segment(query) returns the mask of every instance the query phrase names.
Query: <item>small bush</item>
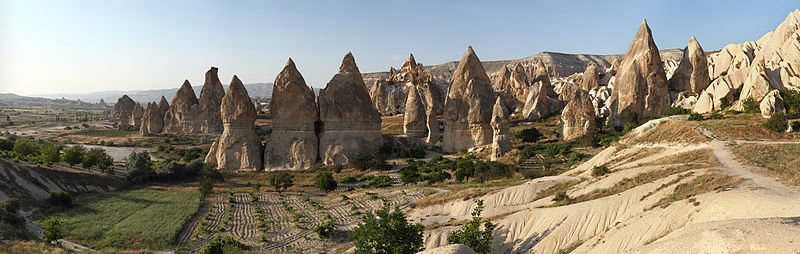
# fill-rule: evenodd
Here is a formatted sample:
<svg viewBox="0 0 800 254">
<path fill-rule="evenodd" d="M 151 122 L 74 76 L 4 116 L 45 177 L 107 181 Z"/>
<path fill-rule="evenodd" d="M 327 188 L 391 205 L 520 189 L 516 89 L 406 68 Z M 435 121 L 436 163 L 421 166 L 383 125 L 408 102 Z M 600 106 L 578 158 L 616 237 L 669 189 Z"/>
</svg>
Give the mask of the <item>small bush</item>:
<svg viewBox="0 0 800 254">
<path fill-rule="evenodd" d="M 294 185 L 293 178 L 293 177 L 290 173 L 286 172 L 278 172 L 270 178 L 270 183 L 275 189 L 277 191 L 280 193 L 285 190 Z"/>
<path fill-rule="evenodd" d="M 683 115 L 690 114 L 691 112 L 691 110 L 680 107 L 673 107 L 675 106 L 668 108 L 667 114 L 668 116 L 679 115 Z"/>
<path fill-rule="evenodd" d="M 800 113 L 800 91 L 793 90 L 787 89 L 781 89 L 780 94 L 784 101 L 785 108 L 787 113 L 797 114 Z"/>
<path fill-rule="evenodd" d="M 760 112 L 760 110 L 758 102 L 754 99 L 750 97 L 749 97 L 742 100 L 742 105 L 744 114 L 745 113 L 753 113 Z"/>
<path fill-rule="evenodd" d="M 144 151 L 145 152 L 133 152 L 128 156 L 126 164 L 128 171 L 127 179 L 134 184 L 138 184 L 148 182 L 154 174 L 151 164 L 150 156 L 148 152 Z"/>
<path fill-rule="evenodd" d="M 690 114 L 688 118 L 689 121 L 702 121 L 704 119 L 702 115 L 703 114 L 696 113 L 694 112 Z"/>
<path fill-rule="evenodd" d="M 199 186 L 198 190 L 201 195 L 200 198 L 203 199 L 210 196 L 213 192 L 213 186 L 214 180 L 209 177 L 202 177 L 200 181 L 199 182 Z"/>
<path fill-rule="evenodd" d="M 217 235 L 214 240 L 205 245 L 198 253 L 205 254 L 221 254 L 226 253 L 235 252 L 239 250 L 248 250 L 249 248 L 248 246 L 238 241 L 232 236 L 228 236 L 224 237 Z"/>
<path fill-rule="evenodd" d="M 605 175 L 609 173 L 610 172 L 606 165 L 602 165 L 600 166 L 594 166 L 593 168 L 592 175 L 595 177 L 597 177 Z"/>
<path fill-rule="evenodd" d="M 71 166 L 82 162 L 83 161 L 84 153 L 86 150 L 83 146 L 79 145 L 74 145 L 63 150 L 62 159 L 64 162 Z"/>
<path fill-rule="evenodd" d="M 732 106 L 731 102 L 729 101 L 727 97 L 723 97 L 721 98 L 720 99 L 720 109 L 724 109 L 728 108 Z"/>
<path fill-rule="evenodd" d="M 491 246 L 493 239 L 493 232 L 496 227 L 496 225 L 488 221 L 484 223 L 484 228 L 482 231 L 480 228 L 482 220 L 481 214 L 484 208 L 483 201 L 479 199 L 477 205 L 471 215 L 473 216 L 472 220 L 457 230 L 452 232 L 447 238 L 448 244 L 462 244 L 467 246 L 478 253 L 486 254 L 491 252 Z"/>
<path fill-rule="evenodd" d="M 392 179 L 388 176 L 384 175 L 382 176 L 378 176 L 372 177 L 366 185 L 367 187 L 374 188 L 382 188 L 391 186 L 392 182 Z"/>
<path fill-rule="evenodd" d="M 716 111 L 711 113 L 708 119 L 724 119 L 724 116 L 718 112 Z"/>
<path fill-rule="evenodd" d="M 42 236 L 46 241 L 50 242 L 58 240 L 63 238 L 65 231 L 63 225 L 63 221 L 53 217 L 45 219 L 42 225 Z"/>
<path fill-rule="evenodd" d="M 339 181 L 339 183 L 353 183 L 358 182 L 359 179 L 355 176 L 348 176 L 341 178 Z"/>
<path fill-rule="evenodd" d="M 330 214 L 326 214 L 326 215 L 325 219 L 323 223 L 315 227 L 313 230 L 320 238 L 329 238 L 331 237 L 334 230 L 335 221 L 331 218 Z"/>
<path fill-rule="evenodd" d="M 322 170 L 324 171 L 319 171 L 315 177 L 315 187 L 323 191 L 328 192 L 335 190 L 338 184 L 334 178 L 333 177 L 332 173 L 326 170 Z"/>
<path fill-rule="evenodd" d="M 766 128 L 771 130 L 775 132 L 783 132 L 787 129 L 787 125 L 786 116 L 784 112 L 776 112 L 763 124 Z"/>
<path fill-rule="evenodd" d="M 72 198 L 70 194 L 66 192 L 60 191 L 53 191 L 55 192 L 51 192 L 48 201 L 49 204 L 55 206 L 59 206 L 67 208 L 72 206 Z"/>
<path fill-rule="evenodd" d="M 543 136 L 543 134 L 534 127 L 524 129 L 517 134 L 515 134 L 515 138 L 521 139 L 522 142 L 536 142 L 540 140 Z"/>
</svg>

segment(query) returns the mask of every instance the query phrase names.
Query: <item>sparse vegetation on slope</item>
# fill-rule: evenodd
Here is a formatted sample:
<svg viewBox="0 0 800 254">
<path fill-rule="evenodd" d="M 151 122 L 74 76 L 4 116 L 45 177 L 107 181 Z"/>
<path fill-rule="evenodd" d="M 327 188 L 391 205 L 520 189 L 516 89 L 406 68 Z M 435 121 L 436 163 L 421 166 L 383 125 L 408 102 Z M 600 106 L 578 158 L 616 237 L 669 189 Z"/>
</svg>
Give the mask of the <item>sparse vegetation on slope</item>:
<svg viewBox="0 0 800 254">
<path fill-rule="evenodd" d="M 800 185 L 800 144 L 738 144 L 732 147 L 732 151 L 740 158 L 742 158 L 750 164 L 764 168 L 766 172 L 757 172 L 774 176 L 784 182 L 793 185 Z"/>
<path fill-rule="evenodd" d="M 738 177 L 729 176 L 717 171 L 701 175 L 696 177 L 689 182 L 680 184 L 676 186 L 673 193 L 663 198 L 653 205 L 653 207 L 668 207 L 673 201 L 682 200 L 700 194 L 712 191 L 722 191 L 730 188 L 740 183 L 742 179 Z"/>
</svg>

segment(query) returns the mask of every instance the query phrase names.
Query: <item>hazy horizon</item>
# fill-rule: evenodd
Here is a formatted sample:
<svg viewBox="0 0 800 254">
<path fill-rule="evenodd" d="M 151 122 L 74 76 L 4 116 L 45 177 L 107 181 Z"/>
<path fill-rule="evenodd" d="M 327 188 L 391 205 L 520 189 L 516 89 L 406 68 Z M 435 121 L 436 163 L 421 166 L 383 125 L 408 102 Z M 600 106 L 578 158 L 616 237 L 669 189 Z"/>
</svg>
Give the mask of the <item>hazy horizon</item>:
<svg viewBox="0 0 800 254">
<path fill-rule="evenodd" d="M 620 2 L 505 2 L 407 1 L 402 4 L 364 1 L 334 2 L 241 2 L 231 3 L 176 1 L 159 2 L 95 1 L 26 1 L 0 0 L 0 88 L 0 92 L 33 95 L 64 93 L 74 94 L 116 90 L 122 91 L 178 88 L 186 78 L 195 86 L 203 84 L 203 74 L 211 66 L 219 67 L 220 80 L 227 85 L 235 73 L 245 83 L 271 83 L 288 58 L 292 57 L 309 85 L 321 89 L 335 73 L 345 52 L 352 51 L 361 72 L 381 72 L 401 65 L 411 52 L 421 64 L 434 65 L 459 59 L 468 45 L 472 45 L 482 61 L 516 59 L 531 56 L 543 51 L 589 54 L 624 54 L 642 19 L 647 19 L 659 49 L 683 48 L 693 34 L 706 51 L 717 50 L 728 44 L 756 40 L 782 22 L 788 13 L 798 8 L 790 1 L 779 1 L 757 6 L 741 1 L 718 4 L 702 1 Z"/>
</svg>

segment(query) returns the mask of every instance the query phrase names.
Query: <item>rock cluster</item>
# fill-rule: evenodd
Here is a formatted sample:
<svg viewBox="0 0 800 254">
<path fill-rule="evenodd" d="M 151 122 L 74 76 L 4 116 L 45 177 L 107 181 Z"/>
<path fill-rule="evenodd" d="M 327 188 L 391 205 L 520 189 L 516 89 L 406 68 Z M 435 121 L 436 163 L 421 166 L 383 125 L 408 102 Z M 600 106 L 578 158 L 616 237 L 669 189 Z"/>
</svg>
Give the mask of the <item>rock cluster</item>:
<svg viewBox="0 0 800 254">
<path fill-rule="evenodd" d="M 256 116 L 255 108 L 244 86 L 237 76 L 234 76 L 228 90 L 222 100 L 221 104 L 220 113 L 223 126 L 223 131 L 219 140 L 213 143 L 205 161 L 211 163 L 216 163 L 218 168 L 222 170 L 257 170 L 262 169 L 262 150 L 261 143 L 254 130 L 254 123 Z"/>
<path fill-rule="evenodd" d="M 381 131 L 381 119 L 380 115 L 372 103 L 360 72 L 351 53 L 348 53 L 344 58 L 338 73 L 331 79 L 324 89 L 321 89 L 317 100 L 322 127 L 319 137 L 320 157 L 323 163 L 328 165 L 349 163 L 349 158 L 360 153 L 370 153 L 378 150 L 383 145 L 383 139 Z"/>
<path fill-rule="evenodd" d="M 316 162 L 319 149 L 319 142 L 315 129 L 315 124 L 319 119 L 319 110 L 315 100 L 315 94 L 307 84 L 290 57 L 282 70 L 275 79 L 269 108 L 273 121 L 272 133 L 265 147 L 264 158 L 264 166 L 267 171 L 276 170 L 300 170 L 309 168 Z"/>
<path fill-rule="evenodd" d="M 159 105 L 154 102 L 150 102 L 147 106 L 144 112 L 144 115 L 142 119 L 142 123 L 139 129 L 141 135 L 146 136 L 159 134 L 163 129 L 163 117 L 164 113 Z"/>
<path fill-rule="evenodd" d="M 528 91 L 529 83 L 525 68 L 521 63 L 517 63 L 512 71 L 506 66 L 504 66 L 498 76 L 493 80 L 492 87 L 498 96 L 502 97 L 503 103 L 511 113 L 521 109 L 524 105 Z"/>
<path fill-rule="evenodd" d="M 457 152 L 471 147 L 490 144 L 492 140 L 493 131 L 490 124 L 492 112 L 491 111 L 495 96 L 488 77 L 472 47 L 468 47 L 453 75 L 453 80 L 445 100 L 444 117 L 443 150 L 450 152 Z"/>
<path fill-rule="evenodd" d="M 496 160 L 501 157 L 507 152 L 511 150 L 510 136 L 509 131 L 509 120 L 508 114 L 505 108 L 502 104 L 502 99 L 498 97 L 493 107 L 491 125 L 493 129 L 493 137 L 491 155 L 491 160 Z"/>
<path fill-rule="evenodd" d="M 610 99 L 612 119 L 616 119 L 612 124 L 622 124 L 620 119 L 630 112 L 637 114 L 639 119 L 646 119 L 661 116 L 665 114 L 670 105 L 666 75 L 664 70 L 661 66 L 661 60 L 658 49 L 652 37 L 652 33 L 645 20 L 643 20 L 620 65 L 616 79 L 612 97 Z"/>
<path fill-rule="evenodd" d="M 197 98 L 188 80 L 185 80 L 183 84 L 176 93 L 171 102 L 168 110 L 164 117 L 164 133 L 173 134 L 187 134 L 200 133 L 201 128 L 199 118 L 200 111 Z"/>
<path fill-rule="evenodd" d="M 420 94 L 424 98 L 423 103 L 426 107 L 434 107 L 437 113 L 441 113 L 442 109 L 441 105 L 443 100 L 441 91 L 436 84 L 432 83 L 432 76 L 427 72 L 422 64 L 416 62 L 413 54 L 410 54 L 408 59 L 403 64 L 399 71 L 394 68 L 390 69 L 388 78 L 376 80 L 374 84 L 369 91 L 370 97 L 378 112 L 382 115 L 387 116 L 400 114 L 404 113 L 408 94 L 411 88 L 416 88 Z"/>
<path fill-rule="evenodd" d="M 526 97 L 522 112 L 524 118 L 528 120 L 535 120 L 540 119 L 558 112 L 563 104 L 560 104 L 559 97 L 567 94 L 571 94 L 573 90 L 578 87 L 563 89 L 561 95 L 556 93 L 550 81 L 550 78 L 546 70 L 547 69 L 541 61 L 536 64 L 536 71 L 532 83 L 527 89 Z"/>
<path fill-rule="evenodd" d="M 577 90 L 570 101 L 568 102 L 561 115 L 562 128 L 562 138 L 565 140 L 570 140 L 584 135 L 592 131 L 595 126 L 595 109 L 592 103 L 591 98 L 587 92 L 583 90 Z"/>
<path fill-rule="evenodd" d="M 144 114 L 144 110 L 142 106 L 138 103 L 136 103 L 133 110 L 131 114 L 131 118 L 129 120 L 129 124 L 133 129 L 137 129 L 141 126 L 141 122 Z"/>
<path fill-rule="evenodd" d="M 683 58 L 674 73 L 668 81 L 668 85 L 671 90 L 678 91 L 687 91 L 694 94 L 699 94 L 708 87 L 711 81 L 710 79 L 707 58 L 705 52 L 700 45 L 694 36 L 692 36 L 689 41 L 688 45 L 683 49 Z"/>
</svg>

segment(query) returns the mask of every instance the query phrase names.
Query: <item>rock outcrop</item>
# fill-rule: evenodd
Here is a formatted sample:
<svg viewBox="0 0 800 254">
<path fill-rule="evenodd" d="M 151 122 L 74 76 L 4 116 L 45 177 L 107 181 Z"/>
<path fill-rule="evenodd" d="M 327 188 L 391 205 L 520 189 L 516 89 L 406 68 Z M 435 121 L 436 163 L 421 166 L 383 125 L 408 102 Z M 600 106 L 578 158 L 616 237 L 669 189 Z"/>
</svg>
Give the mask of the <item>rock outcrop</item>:
<svg viewBox="0 0 800 254">
<path fill-rule="evenodd" d="M 163 117 L 164 115 L 160 106 L 154 102 L 150 102 L 147 106 L 144 112 L 144 115 L 142 119 L 142 124 L 140 128 L 140 134 L 144 136 L 155 135 L 160 134 L 163 129 Z"/>
<path fill-rule="evenodd" d="M 773 90 L 768 92 L 762 100 L 760 104 L 760 109 L 762 117 L 766 118 L 770 118 L 774 113 L 780 112 L 784 112 L 785 108 L 784 101 L 780 94 L 779 90 Z"/>
<path fill-rule="evenodd" d="M 269 140 L 266 144 L 264 156 L 264 163 L 266 171 L 277 170 L 301 170 L 310 168 L 316 162 L 319 149 L 319 142 L 315 130 L 315 124 L 319 119 L 319 112 L 313 91 L 306 83 L 303 77 L 290 57 L 282 70 L 275 79 L 271 99 L 270 112 L 273 119 L 272 133 Z"/>
<path fill-rule="evenodd" d="M 702 91 L 698 97 L 697 103 L 694 105 L 693 112 L 702 113 L 712 112 L 713 111 L 722 109 L 723 103 L 726 100 L 728 105 L 734 102 L 734 92 L 735 90 L 726 77 L 716 78 L 704 91 Z"/>
<path fill-rule="evenodd" d="M 136 102 L 126 95 L 123 95 L 122 97 L 118 99 L 117 103 L 114 106 L 110 114 L 114 117 L 118 117 L 122 114 L 124 114 L 130 116 L 136 104 Z"/>
<path fill-rule="evenodd" d="M 493 107 L 491 125 L 493 129 L 493 136 L 491 156 L 491 160 L 496 160 L 501 157 L 507 152 L 511 150 L 510 136 L 509 131 L 509 119 L 508 114 L 505 108 L 502 104 L 502 99 L 498 97 Z"/>
<path fill-rule="evenodd" d="M 173 98 L 169 108 L 164 117 L 164 133 L 171 134 L 190 134 L 201 133 L 200 112 L 197 98 L 188 80 L 186 80 Z"/>
<path fill-rule="evenodd" d="M 708 87 L 711 81 L 710 80 L 708 64 L 706 54 L 694 36 L 692 36 L 688 44 L 683 51 L 684 55 L 678 67 L 668 82 L 669 88 L 675 91 L 687 91 L 698 94 Z"/>
<path fill-rule="evenodd" d="M 477 56 L 470 45 L 464 54 L 453 75 L 453 81 L 450 87 L 445 101 L 444 118 L 443 149 L 448 152 L 457 152 L 471 147 L 489 144 L 492 142 L 491 111 L 495 96 L 488 77 Z"/>
<path fill-rule="evenodd" d="M 144 110 L 142 106 L 138 103 L 136 103 L 132 112 L 129 125 L 134 129 L 136 129 L 140 128 L 142 119 L 144 115 Z"/>
<path fill-rule="evenodd" d="M 214 142 L 205 160 L 207 163 L 216 162 L 218 169 L 225 170 L 241 170 L 252 171 L 262 169 L 262 150 L 261 143 L 255 133 L 254 127 L 254 123 L 256 116 L 255 108 L 244 86 L 237 76 L 234 76 L 228 90 L 222 100 L 221 105 L 221 119 L 223 123 L 223 132 L 218 141 Z"/>
<path fill-rule="evenodd" d="M 161 98 L 159 102 L 158 103 L 159 110 L 162 112 L 160 113 L 163 119 L 164 113 L 165 115 L 167 111 L 169 111 L 170 106 L 168 102 L 164 96 L 161 96 Z"/>
<path fill-rule="evenodd" d="M 652 33 L 645 20 L 643 20 L 620 65 L 617 77 L 615 81 L 613 94 L 610 100 L 612 111 L 613 119 L 618 119 L 629 112 L 636 113 L 639 119 L 646 119 L 661 116 L 665 114 L 670 105 L 666 76 L 664 70 L 661 66 L 661 58 L 657 47 L 652 37 Z M 623 124 L 619 121 L 612 121 L 612 124 Z"/>
<path fill-rule="evenodd" d="M 403 125 L 404 133 L 409 136 L 416 137 L 424 137 L 427 131 L 427 122 L 428 118 L 425 107 L 416 88 L 411 88 L 408 92 L 405 109 Z"/>
<path fill-rule="evenodd" d="M 582 90 L 578 90 L 566 106 L 561 115 L 561 119 L 563 127 L 562 132 L 562 138 L 565 140 L 570 140 L 584 135 L 592 131 L 595 126 L 595 110 L 588 92 Z"/>
<path fill-rule="evenodd" d="M 522 112 L 524 118 L 528 120 L 535 120 L 543 118 L 558 112 L 559 111 L 560 103 L 557 97 L 553 98 L 548 96 L 548 90 L 553 90 L 548 88 L 550 86 L 541 80 L 534 83 L 528 88 L 528 92 Z"/>
<path fill-rule="evenodd" d="M 222 99 L 225 95 L 225 92 L 221 83 L 218 77 L 218 68 L 212 67 L 205 73 L 205 82 L 202 88 L 198 102 L 200 117 L 200 132 L 207 134 L 217 134 L 222 132 L 222 122 L 220 112 L 220 107 Z"/>
<path fill-rule="evenodd" d="M 599 74 L 596 65 L 590 64 L 586 69 L 586 70 L 583 74 L 583 75 L 580 88 L 586 91 L 590 91 L 595 88 L 599 87 Z"/>
<path fill-rule="evenodd" d="M 319 112 L 322 128 L 319 138 L 320 157 L 323 163 L 328 165 L 349 163 L 349 158 L 360 153 L 370 153 L 378 150 L 383 145 L 383 139 L 381 131 L 381 119 L 380 115 L 372 103 L 360 72 L 351 53 L 348 52 L 344 58 L 339 71 L 319 94 L 318 99 Z"/>
<path fill-rule="evenodd" d="M 525 101 L 528 91 L 528 79 L 525 68 L 519 63 L 517 63 L 512 71 L 507 67 L 503 67 L 499 75 L 495 77 L 492 86 L 497 95 L 502 98 L 503 102 L 502 104 L 511 112 L 521 110 L 525 103 Z"/>
<path fill-rule="evenodd" d="M 425 141 L 430 144 L 436 144 L 440 139 L 441 134 L 440 133 L 440 125 L 438 120 L 434 111 L 429 108 L 426 112 L 427 121 L 426 119 L 426 125 L 428 132 L 428 134 Z"/>
<path fill-rule="evenodd" d="M 411 53 L 409 57 L 403 64 L 399 71 L 393 68 L 390 68 L 389 77 L 375 80 L 374 85 L 370 88 L 369 93 L 370 97 L 378 112 L 382 115 L 387 116 L 405 113 L 405 107 L 409 91 L 414 87 L 420 94 L 420 98 L 424 98 L 423 103 L 426 108 L 433 107 L 437 113 L 441 113 L 442 109 L 441 105 L 443 100 L 441 90 L 436 84 L 432 82 L 432 76 L 428 73 L 423 65 L 417 62 Z"/>
</svg>

